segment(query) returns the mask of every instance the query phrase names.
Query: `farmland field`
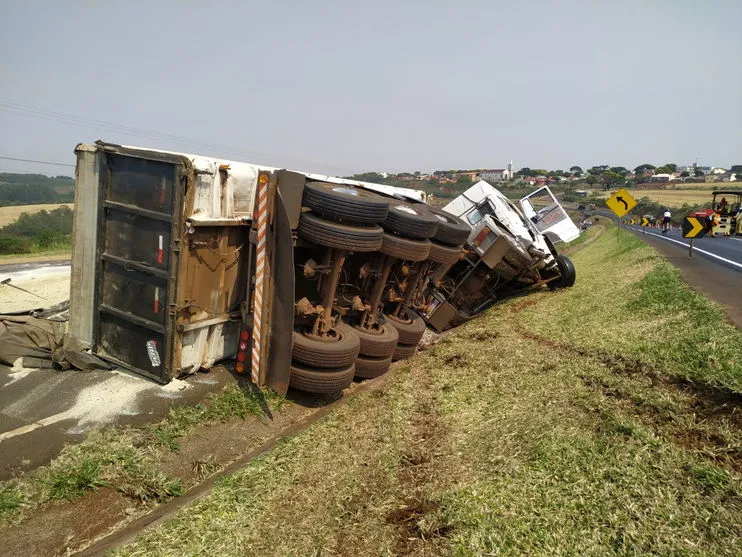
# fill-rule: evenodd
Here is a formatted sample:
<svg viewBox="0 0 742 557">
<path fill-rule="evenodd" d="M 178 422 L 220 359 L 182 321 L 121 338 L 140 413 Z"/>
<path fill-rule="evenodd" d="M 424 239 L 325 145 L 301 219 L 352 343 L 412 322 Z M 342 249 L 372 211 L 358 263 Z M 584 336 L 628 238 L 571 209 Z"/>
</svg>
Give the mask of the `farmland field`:
<svg viewBox="0 0 742 557">
<path fill-rule="evenodd" d="M 50 211 L 62 206 L 66 205 L 73 209 L 74 209 L 74 203 L 58 203 L 56 204 L 44 204 L 24 205 L 0 207 L 0 228 L 12 223 L 18 219 L 21 213 L 35 213 L 43 210 Z"/>
<path fill-rule="evenodd" d="M 629 191 L 634 198 L 638 200 L 644 197 L 648 197 L 654 202 L 672 207 L 682 207 L 684 203 L 689 205 L 706 204 L 710 206 L 712 196 L 712 191 L 719 190 L 738 189 L 742 190 L 742 183 L 735 183 L 695 184 L 687 184 L 687 186 L 696 186 L 692 188 L 672 189 L 641 189 L 629 188 Z M 613 192 L 603 192 L 602 197 L 607 197 Z"/>
</svg>

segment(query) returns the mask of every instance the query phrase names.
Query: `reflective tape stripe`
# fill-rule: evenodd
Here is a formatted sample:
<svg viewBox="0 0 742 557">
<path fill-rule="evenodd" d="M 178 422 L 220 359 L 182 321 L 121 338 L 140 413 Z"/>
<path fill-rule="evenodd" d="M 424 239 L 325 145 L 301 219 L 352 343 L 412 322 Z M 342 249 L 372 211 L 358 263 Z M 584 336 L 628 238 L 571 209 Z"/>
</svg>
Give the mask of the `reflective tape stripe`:
<svg viewBox="0 0 742 557">
<path fill-rule="evenodd" d="M 258 385 L 261 357 L 263 295 L 264 291 L 265 275 L 266 242 L 268 218 L 267 210 L 268 204 L 268 180 L 263 183 L 258 178 L 257 193 L 258 201 L 256 214 L 257 224 L 257 236 L 255 282 L 255 289 L 253 301 L 253 341 L 251 363 L 251 377 L 254 384 Z"/>
</svg>

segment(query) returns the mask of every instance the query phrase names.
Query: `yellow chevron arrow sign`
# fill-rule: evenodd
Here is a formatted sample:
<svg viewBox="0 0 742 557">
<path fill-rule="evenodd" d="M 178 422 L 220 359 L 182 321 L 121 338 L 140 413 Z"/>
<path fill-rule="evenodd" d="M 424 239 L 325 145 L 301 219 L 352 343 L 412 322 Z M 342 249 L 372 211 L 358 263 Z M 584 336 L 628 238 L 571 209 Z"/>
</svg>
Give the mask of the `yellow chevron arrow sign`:
<svg viewBox="0 0 742 557">
<path fill-rule="evenodd" d="M 682 227 L 682 234 L 684 238 L 700 238 L 704 236 L 706 232 L 706 229 L 702 221 L 696 217 L 685 217 Z"/>
<path fill-rule="evenodd" d="M 645 217 L 642 217 L 641 222 L 641 226 L 645 227 L 649 225 L 649 219 Z"/>
</svg>

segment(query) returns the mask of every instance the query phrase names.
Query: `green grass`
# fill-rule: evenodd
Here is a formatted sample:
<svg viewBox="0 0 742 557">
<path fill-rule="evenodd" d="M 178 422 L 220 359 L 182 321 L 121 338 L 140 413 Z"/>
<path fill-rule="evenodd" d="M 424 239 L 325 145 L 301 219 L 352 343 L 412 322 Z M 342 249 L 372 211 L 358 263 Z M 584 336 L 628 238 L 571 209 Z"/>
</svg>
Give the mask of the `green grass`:
<svg viewBox="0 0 742 557">
<path fill-rule="evenodd" d="M 86 459 L 81 462 L 56 468 L 45 480 L 50 498 L 55 499 L 65 499 L 71 501 L 96 488 L 110 485 L 109 483 L 101 479 L 101 465 L 99 461 L 92 459 Z"/>
<path fill-rule="evenodd" d="M 13 513 L 23 505 L 24 500 L 22 495 L 14 483 L 8 483 L 0 486 L 0 520 L 7 515 Z"/>
<path fill-rule="evenodd" d="M 221 422 L 251 416 L 264 416 L 265 411 L 278 411 L 286 401 L 283 397 L 267 389 L 263 391 L 232 385 L 207 397 L 204 403 L 171 407 L 168 416 L 156 424 L 134 428 L 109 428 L 91 433 L 83 442 L 66 446 L 55 460 L 25 476 L 12 481 L 0 483 L 0 521 L 17 521 L 48 501 L 61 500 L 72 501 L 103 486 L 115 489 L 139 503 L 161 502 L 181 494 L 187 486 L 181 480 L 160 469 L 158 464 L 163 452 L 177 452 L 180 448 L 179 440 L 193 431 L 198 425 Z M 205 477 L 219 469 L 219 464 L 207 459 L 197 464 L 199 479 Z"/>
<path fill-rule="evenodd" d="M 742 370 L 734 346 L 740 332 L 726 325 L 718 308 L 687 290 L 657 254 L 627 234 L 618 239 L 609 231 L 574 254 L 579 279 L 574 289 L 537 293 L 502 304 L 447 336 L 433 348 L 396 367 L 386 384 L 378 390 L 362 393 L 307 430 L 281 443 L 274 451 L 219 482 L 211 494 L 185 508 L 164 525 L 146 532 L 135 542 L 117 550 L 115 555 L 480 555 L 503 554 L 554 555 L 627 555 L 632 554 L 735 555 L 742 542 L 742 491 L 738 386 Z M 723 338 L 730 341 L 723 361 L 709 359 L 708 343 Z M 680 354 L 678 349 L 691 330 L 698 331 Z"/>
</svg>

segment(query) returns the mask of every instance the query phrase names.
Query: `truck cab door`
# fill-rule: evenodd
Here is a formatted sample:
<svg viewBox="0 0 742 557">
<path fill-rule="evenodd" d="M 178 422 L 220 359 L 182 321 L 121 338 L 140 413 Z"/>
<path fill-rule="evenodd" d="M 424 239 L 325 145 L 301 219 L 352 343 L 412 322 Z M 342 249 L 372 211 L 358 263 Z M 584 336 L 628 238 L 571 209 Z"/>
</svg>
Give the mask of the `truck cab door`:
<svg viewBox="0 0 742 557">
<path fill-rule="evenodd" d="M 564 210 L 547 185 L 536 190 L 519 201 L 524 214 L 535 226 L 537 230 L 549 238 L 553 243 L 562 242 L 570 242 L 579 236 L 581 232 Z"/>
</svg>

